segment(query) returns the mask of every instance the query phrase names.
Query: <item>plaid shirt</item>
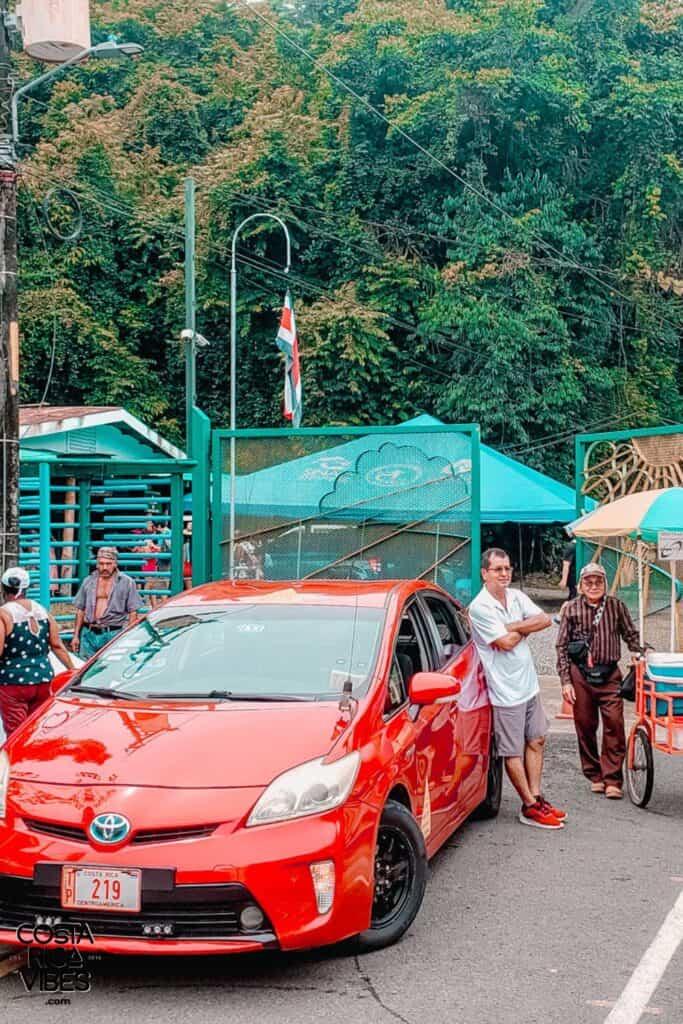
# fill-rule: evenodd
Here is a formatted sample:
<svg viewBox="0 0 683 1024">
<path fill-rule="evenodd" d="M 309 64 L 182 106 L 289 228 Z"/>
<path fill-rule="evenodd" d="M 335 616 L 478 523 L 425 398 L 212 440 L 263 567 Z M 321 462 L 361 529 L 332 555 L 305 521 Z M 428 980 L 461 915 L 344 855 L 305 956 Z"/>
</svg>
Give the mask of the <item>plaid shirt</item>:
<svg viewBox="0 0 683 1024">
<path fill-rule="evenodd" d="M 621 639 L 633 653 L 640 649 L 640 640 L 638 631 L 625 604 L 617 598 L 608 595 L 603 615 L 592 639 L 590 651 L 594 665 L 599 665 L 618 662 L 621 656 Z M 558 672 L 563 685 L 571 683 L 570 668 L 571 664 L 566 645 L 571 641 L 589 639 L 595 615 L 600 605 L 592 605 L 581 595 L 566 603 L 562 612 L 558 637 L 556 642 Z"/>
</svg>

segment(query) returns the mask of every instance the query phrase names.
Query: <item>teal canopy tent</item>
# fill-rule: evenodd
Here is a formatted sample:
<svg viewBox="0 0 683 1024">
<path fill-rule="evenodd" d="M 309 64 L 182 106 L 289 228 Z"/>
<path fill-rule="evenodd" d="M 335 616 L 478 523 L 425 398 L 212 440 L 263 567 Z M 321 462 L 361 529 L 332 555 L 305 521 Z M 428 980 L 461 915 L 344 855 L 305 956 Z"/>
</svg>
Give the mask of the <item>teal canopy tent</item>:
<svg viewBox="0 0 683 1024">
<path fill-rule="evenodd" d="M 442 421 L 425 414 L 402 425 L 415 431 L 409 443 L 404 432 L 398 438 L 389 427 L 386 432 L 359 437 L 329 449 L 239 476 L 236 481 L 236 514 L 294 521 L 322 515 L 330 519 L 392 521 L 418 520 L 423 513 L 433 521 L 470 518 L 471 455 L 469 437 L 459 433 L 421 432 L 420 428 L 436 428 Z M 575 495 L 573 489 L 483 444 L 480 448 L 481 523 L 566 523 L 575 518 Z M 222 476 L 222 505 L 229 505 L 229 475 Z"/>
</svg>

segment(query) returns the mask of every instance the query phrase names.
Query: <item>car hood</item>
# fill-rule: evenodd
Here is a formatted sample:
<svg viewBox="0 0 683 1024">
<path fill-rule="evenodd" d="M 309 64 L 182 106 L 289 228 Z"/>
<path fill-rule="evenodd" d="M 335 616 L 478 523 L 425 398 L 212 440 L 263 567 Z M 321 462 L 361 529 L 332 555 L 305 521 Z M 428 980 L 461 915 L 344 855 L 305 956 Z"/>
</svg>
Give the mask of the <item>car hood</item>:
<svg viewBox="0 0 683 1024">
<path fill-rule="evenodd" d="M 244 787 L 265 786 L 284 771 L 299 764 L 326 755 L 345 727 L 336 702 L 277 704 L 227 703 L 182 705 L 160 702 L 114 706 L 92 698 L 56 698 L 42 714 L 13 736 L 7 746 L 13 779 L 61 784 L 110 784 L 182 788 Z"/>
</svg>

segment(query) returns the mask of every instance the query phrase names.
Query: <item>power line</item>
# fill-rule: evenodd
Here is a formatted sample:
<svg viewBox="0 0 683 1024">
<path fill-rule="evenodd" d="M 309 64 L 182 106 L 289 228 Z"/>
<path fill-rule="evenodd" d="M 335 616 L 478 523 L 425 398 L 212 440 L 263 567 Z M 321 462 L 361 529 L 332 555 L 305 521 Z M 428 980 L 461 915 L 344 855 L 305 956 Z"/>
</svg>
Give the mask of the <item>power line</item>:
<svg viewBox="0 0 683 1024">
<path fill-rule="evenodd" d="M 369 220 L 354 214 L 356 220 L 360 224 L 383 229 L 388 233 L 394 233 L 418 237 L 451 245 L 462 245 L 462 239 L 426 231 L 406 224 Z M 267 197 L 256 194 L 239 192 L 233 189 L 227 188 L 230 193 L 246 200 L 258 200 L 264 203 L 285 203 L 291 210 L 305 210 L 330 221 L 337 222 L 339 217 L 321 208 L 295 202 L 286 197 L 274 198 L 270 201 Z M 573 265 L 565 260 L 550 258 L 545 259 L 529 254 L 529 259 L 535 263 L 554 266 L 568 267 Z M 604 274 L 617 278 L 622 276 L 611 268 L 601 266 L 600 271 Z"/>
<path fill-rule="evenodd" d="M 286 275 L 280 267 L 267 265 L 265 258 L 256 258 L 238 254 L 238 262 L 278 277 L 282 279 L 295 281 L 302 289 L 329 298 L 335 297 L 333 291 L 296 275 Z M 93 195 L 90 200 L 116 214 L 132 220 L 136 219 L 172 232 L 181 240 L 184 236 L 183 229 L 172 222 L 153 217 L 130 207 L 126 209 L 113 203 L 100 200 L 97 195 Z M 390 320 L 399 326 L 413 333 L 416 329 L 415 325 L 408 324 L 397 320 L 384 311 L 358 304 L 347 308 L 352 312 L 371 313 Z M 415 365 L 448 380 L 452 379 L 451 375 L 403 353 L 404 358 Z M 210 243 L 208 249 L 226 258 L 230 256 L 228 250 Z M 458 349 L 459 345 L 443 337 L 442 341 L 454 350 Z M 474 359 L 477 353 L 465 346 Z M 88 199 L 87 190 L 83 186 L 82 191 Z M 198 256 L 199 261 L 207 258 Z M 268 289 L 260 288 L 267 293 Z M 98 190 L 100 195 L 106 194 Z M 34 173 L 31 168 L 28 173 Z M 255 282 L 250 278 L 251 284 Z"/>
<path fill-rule="evenodd" d="M 333 291 L 298 275 L 284 272 L 283 268 L 262 257 L 239 254 L 238 261 L 245 267 L 258 270 L 286 281 L 293 281 L 303 289 L 328 298 L 336 297 Z M 630 418 L 634 415 L 630 413 L 616 419 L 610 418 L 583 425 L 561 433 L 548 435 L 530 443 L 520 443 L 502 446 L 497 450 L 513 452 L 517 455 L 526 454 L 562 443 L 575 435 L 576 430 L 586 431 L 611 423 L 620 423 Z M 408 331 L 415 331 L 415 325 L 400 320 L 382 310 L 369 309 L 365 306 L 356 306 L 349 309 L 373 313 Z M 452 379 L 451 375 L 404 353 L 402 354 L 407 361 L 423 370 L 448 380 Z M 172 231 L 179 239 L 183 237 L 183 229 L 175 223 L 146 215 L 146 219 L 152 224 Z M 134 219 L 144 219 L 135 208 L 125 208 L 109 203 L 108 208 L 119 215 Z M 26 185 L 41 232 L 41 236 L 48 260 L 50 256 L 38 216 L 32 191 Z M 249 284 L 266 294 L 271 294 L 268 289 L 248 275 Z M 43 403 L 49 387 L 54 358 L 56 339 L 55 335 L 52 352 L 51 369 L 41 403 Z M 223 247 L 209 246 L 223 256 L 230 255 Z M 474 357 L 475 351 L 466 346 L 461 346 Z M 451 348 L 458 350 L 458 344 L 450 341 Z"/>
<path fill-rule="evenodd" d="M 249 0 L 235 0 L 232 6 L 236 9 L 248 10 L 299 52 L 317 68 L 347 92 L 419 151 L 456 179 L 463 187 L 500 214 L 514 223 L 515 218 L 489 196 L 474 186 L 374 106 L 337 75 L 318 61 L 309 51 L 254 8 Z M 630 304 L 635 304 L 635 300 L 598 276 L 598 272 L 572 259 L 543 239 L 541 235 L 530 229 L 529 234 L 546 252 L 554 252 L 561 258 L 550 263 L 575 269 L 594 279 L 602 287 L 609 288 L 611 294 L 619 296 Z M 363 221 L 359 218 L 360 223 L 374 224 L 394 231 L 414 234 L 458 245 L 457 240 L 420 231 L 400 225 L 389 225 L 378 222 Z M 667 318 L 655 313 L 655 318 L 662 324 L 666 324 L 678 332 L 677 326 Z M 320 215 L 321 211 L 288 201 L 290 208 L 308 209 Z M 347 242 L 338 236 L 328 235 L 353 248 L 362 249 L 356 244 Z M 599 273 L 618 277 L 615 271 L 604 267 Z M 622 325 L 621 329 L 640 333 L 642 329 Z M 613 330 L 616 325 L 603 321 L 594 321 Z M 309 230 L 324 235 L 326 234 L 308 224 Z M 260 197 L 250 196 L 252 202 Z M 539 259 L 531 254 L 530 259 Z M 364 250 L 374 256 L 368 248 Z"/>
<path fill-rule="evenodd" d="M 110 200 L 110 196 L 100 190 L 92 189 L 79 183 L 69 183 L 87 198 L 90 190 L 92 202 L 117 215 L 132 220 L 137 220 L 166 230 L 172 233 L 180 240 L 184 239 L 184 229 L 173 222 L 161 219 L 132 207 L 124 207 Z M 268 273 L 288 281 L 296 282 L 303 289 L 328 297 L 333 297 L 334 293 L 331 289 L 310 281 L 295 273 L 285 273 L 281 266 L 263 256 L 255 257 L 238 251 L 238 261 L 248 263 Z M 387 312 L 367 305 L 357 305 L 349 308 L 383 317 L 397 327 L 412 334 L 416 334 L 418 330 L 417 325 L 398 319 Z M 456 341 L 444 335 L 439 331 L 432 336 L 440 343 L 454 351 L 465 351 L 474 359 L 482 358 L 486 353 L 486 349 L 476 350 L 464 342 Z M 229 260 L 231 255 L 228 249 L 213 243 L 206 243 L 207 250 Z M 205 262 L 209 258 L 198 254 L 197 259 Z M 54 184 L 56 180 L 44 176 L 44 180 Z M 99 199 L 97 192 L 101 197 L 106 195 L 106 199 Z M 31 167 L 27 173 L 35 173 Z"/>
<path fill-rule="evenodd" d="M 269 198 L 256 193 L 244 193 L 222 184 L 221 188 L 244 202 L 257 203 L 263 208 L 276 210 L 281 213 L 284 206 L 288 211 L 305 210 L 333 223 L 339 223 L 340 218 L 321 208 L 295 202 L 287 197 L 275 197 Z M 444 235 L 425 231 L 408 225 L 364 219 L 355 215 L 357 222 L 367 226 L 380 228 L 388 232 L 418 237 L 453 245 L 460 245 L 463 240 Z M 379 252 L 357 242 L 351 241 L 333 233 L 325 231 L 294 213 L 294 219 L 311 233 L 341 242 L 346 248 L 365 253 L 375 259 L 378 255 L 386 256 L 386 251 L 380 246 Z M 572 314 L 565 310 L 557 310 L 566 318 L 605 327 L 612 331 L 617 330 L 640 334 L 647 333 L 656 340 L 665 340 L 657 335 L 652 335 L 647 328 L 618 324 L 614 321 L 600 320 L 580 314 Z M 562 259 L 545 259 L 529 254 L 530 260 L 537 264 L 558 267 L 574 267 L 577 265 Z M 622 276 L 611 268 L 601 267 L 599 272 L 617 278 Z"/>
<path fill-rule="evenodd" d="M 652 333 L 651 329 L 620 324 L 615 321 L 601 320 L 580 314 L 573 314 L 563 309 L 557 308 L 563 319 L 568 319 L 604 327 L 611 333 L 616 332 L 627 331 L 641 335 L 645 334 L 652 339 L 665 343 L 669 340 L 659 335 Z M 335 221 L 334 217 L 317 208 L 294 203 L 285 198 L 269 200 L 265 197 L 241 192 L 229 188 L 225 190 L 245 201 L 249 200 L 260 203 L 261 207 L 275 210 L 281 214 L 285 212 L 283 208 L 305 209 L 323 216 L 327 220 Z M 294 214 L 294 220 L 311 232 L 318 235 L 342 241 L 347 248 L 370 253 L 374 258 L 377 254 L 366 248 L 345 240 L 336 235 L 324 231 Z M 567 265 L 557 260 L 540 260 L 532 256 L 533 261 L 553 265 Z M 439 238 L 424 232 L 417 232 L 425 237 Z M 381 249 L 382 256 L 386 256 L 385 250 Z M 406 232 L 411 232 L 411 228 L 407 228 Z M 442 239 L 446 241 L 456 241 L 448 239 Z"/>
<path fill-rule="evenodd" d="M 507 210 L 469 182 L 457 172 L 419 142 L 395 122 L 380 111 L 368 100 L 357 92 L 347 83 L 322 63 L 305 48 L 245 0 L 237 0 L 241 5 L 295 49 L 319 70 L 333 81 L 411 145 L 461 184 L 464 188 L 504 217 L 514 223 L 515 219 Z M 568 261 L 570 267 L 592 278 L 602 287 L 609 288 L 610 292 L 630 303 L 635 302 L 632 298 L 617 289 L 613 284 L 603 281 L 601 277 L 589 268 L 573 260 L 547 242 L 532 229 L 528 229 L 528 233 L 546 253 L 552 253 Z M 678 331 L 677 326 L 665 317 L 658 316 L 657 319 Z"/>
<path fill-rule="evenodd" d="M 250 203 L 258 203 L 262 208 L 282 210 L 283 206 L 289 211 L 298 210 L 305 210 L 334 223 L 339 223 L 340 218 L 321 208 L 294 202 L 287 197 L 269 197 L 254 193 L 246 193 L 229 187 L 222 182 L 221 188 L 242 201 Z M 387 232 L 414 236 L 455 245 L 460 245 L 462 240 L 395 223 L 367 220 L 356 215 L 356 219 L 359 224 L 382 228 Z M 386 251 L 380 246 L 379 252 L 357 242 L 344 238 L 331 232 L 325 232 L 319 227 L 290 212 L 296 221 L 312 233 L 341 242 L 346 248 L 365 253 L 374 258 L 380 255 L 386 256 Z M 529 253 L 529 259 L 538 264 L 566 267 L 573 265 L 565 260 L 549 259 L 544 260 Z M 603 273 L 618 277 L 617 272 L 608 268 L 601 268 Z M 614 327 L 611 322 L 593 320 L 594 323 Z M 640 328 L 624 326 L 621 329 L 639 332 Z M 96 190 L 101 196 L 111 196 L 111 193 L 105 193 L 101 190 Z M 586 319 L 575 316 L 574 319 Z M 96 186 L 90 186 L 94 191 Z"/>
<path fill-rule="evenodd" d="M 312 233 L 339 241 L 348 249 L 366 253 L 375 258 L 380 254 L 386 258 L 386 251 L 380 247 L 379 253 L 355 242 L 350 241 L 330 232 L 326 232 L 295 214 L 291 214 L 290 210 L 306 210 L 334 223 L 338 222 L 339 218 L 319 208 L 293 202 L 285 197 L 274 197 L 270 199 L 261 195 L 241 192 L 223 185 L 221 189 L 245 202 L 258 203 L 263 208 L 270 209 L 280 213 L 289 212 L 295 221 Z M 666 341 L 660 336 L 652 333 L 650 329 L 620 324 L 615 321 L 601 320 L 558 309 L 564 318 L 606 327 L 610 332 L 619 331 L 626 331 L 638 334 L 646 334 L 654 340 Z M 461 244 L 458 240 L 406 227 L 378 222 L 371 222 L 358 218 L 359 223 L 372 224 L 385 228 L 389 231 L 399 231 L 405 234 L 416 234 L 423 237 L 453 244 Z M 553 259 L 543 259 L 530 255 L 530 259 L 535 263 L 553 266 L 571 266 L 565 261 Z M 618 276 L 615 271 L 604 269 L 603 272 Z"/>
<path fill-rule="evenodd" d="M 452 375 L 440 370 L 436 367 L 432 366 L 404 353 L 404 358 L 409 362 L 421 368 L 429 373 L 435 374 L 448 380 L 452 380 Z M 248 274 L 247 279 L 251 285 L 266 294 L 271 294 L 269 289 Z M 358 307 L 362 309 L 365 307 Z"/>
<path fill-rule="evenodd" d="M 80 188 L 87 194 L 88 190 L 94 195 L 93 201 L 116 215 L 138 220 L 163 227 L 172 232 L 180 239 L 184 237 L 183 228 L 177 223 L 159 218 L 139 210 L 133 206 L 123 206 L 109 193 L 88 184 L 69 182 L 73 187 Z M 586 320 L 607 329 L 611 332 L 621 329 L 645 334 L 642 329 L 572 314 L 562 310 L 558 310 L 563 317 L 580 321 Z M 465 343 L 445 336 L 440 331 L 433 336 L 439 343 L 454 351 L 468 351 L 473 358 L 478 358 L 473 349 Z M 298 217 L 300 224 L 312 232 L 341 241 L 349 248 L 367 252 L 375 258 L 378 254 L 326 232 Z M 258 201 L 264 207 L 268 206 L 272 209 L 279 200 L 268 201 L 265 197 L 253 196 L 228 188 L 227 191 L 241 199 Z M 230 254 L 228 249 L 209 242 L 206 249 L 229 260 Z M 403 322 L 394 320 L 396 326 L 415 332 L 415 325 L 407 325 Z M 669 340 L 653 334 L 648 330 L 647 334 L 653 339 L 665 343 Z M 46 180 L 54 184 L 59 181 L 43 175 Z M 553 337 L 559 340 L 568 340 L 554 333 Z M 375 310 L 388 318 L 390 314 Z M 271 262 L 265 257 L 261 257 L 265 263 Z M 300 204 L 295 204 L 301 208 L 305 208 Z M 205 259 L 199 254 L 198 259 Z M 309 289 L 316 286 L 309 284 Z M 34 173 L 34 169 L 30 169 L 30 173 Z M 368 311 L 374 311 L 369 306 Z M 382 255 L 386 255 L 382 249 Z"/>
<path fill-rule="evenodd" d="M 33 193 L 28 184 L 24 182 L 29 198 L 31 207 L 40 235 L 45 254 L 46 264 L 53 291 L 56 287 L 56 279 L 51 255 L 48 248 L 42 223 L 39 216 Z M 57 311 L 56 302 L 53 302 L 52 317 L 53 322 L 51 352 L 47 377 L 39 405 L 44 405 L 51 385 L 55 365 L 57 341 Z"/>
<path fill-rule="evenodd" d="M 166 230 L 176 236 L 179 242 L 184 238 L 184 231 L 181 225 L 155 216 L 130 205 L 123 205 L 112 199 L 111 194 L 95 187 L 78 182 L 73 185 L 88 197 L 89 192 L 92 202 L 116 215 Z M 307 279 L 298 273 L 285 272 L 282 266 L 264 256 L 257 256 L 238 252 L 238 262 L 284 281 L 296 284 L 301 290 L 330 299 L 338 298 L 334 290 Z M 435 342 L 457 353 L 467 353 L 474 361 L 474 366 L 488 355 L 488 349 L 475 350 L 464 342 L 456 341 L 438 332 L 432 336 Z M 359 304 L 348 307 L 349 312 L 356 311 L 379 316 L 397 328 L 412 335 L 418 332 L 417 325 L 400 319 L 383 310 Z M 230 256 L 229 250 L 214 243 L 207 243 L 207 251 L 219 255 L 227 260 Z M 403 357 L 424 368 L 429 366 L 402 352 Z M 430 369 L 445 379 L 452 379 L 452 375 L 434 368 Z M 197 256 L 199 260 L 206 261 L 209 257 Z M 56 179 L 45 179 L 54 184 Z M 260 201 L 265 205 L 265 198 Z"/>
<path fill-rule="evenodd" d="M 264 257 L 257 258 L 238 253 L 238 262 L 278 277 L 286 281 L 294 281 L 304 290 L 329 298 L 336 297 L 334 292 L 330 289 L 305 279 L 299 275 L 284 272 L 279 265 L 268 266 L 269 261 Z M 139 219 L 171 231 L 180 239 L 184 238 L 184 232 L 180 225 L 144 214 L 132 207 L 125 208 L 111 203 L 104 204 L 95 197 L 94 201 L 113 212 L 130 219 Z M 389 320 L 395 325 L 411 333 L 416 332 L 416 325 L 398 320 L 385 311 L 362 305 L 348 306 L 349 310 L 374 314 Z M 434 373 L 448 380 L 452 379 L 451 375 L 405 354 L 403 356 L 415 365 Z M 441 342 L 456 351 L 461 348 L 469 353 L 473 358 L 477 358 L 477 353 L 467 345 L 462 345 L 444 337 L 440 337 Z M 208 249 L 226 258 L 230 257 L 230 252 L 225 248 L 209 243 Z M 109 199 L 109 195 L 98 189 L 99 194 Z M 201 261 L 207 258 L 198 256 Z M 268 289 L 261 288 L 265 293 Z"/>
<path fill-rule="evenodd" d="M 512 458 L 529 454 L 570 441 L 578 434 L 603 427 L 620 424 L 634 418 L 635 414 L 630 412 L 618 417 L 611 417 L 590 423 L 574 425 L 571 429 L 557 434 L 548 435 L 527 443 L 501 446 L 496 450 L 509 453 Z"/>
<path fill-rule="evenodd" d="M 270 261 L 265 257 L 239 253 L 237 259 L 241 264 L 252 267 L 286 282 L 294 282 L 301 290 L 330 299 L 337 298 L 334 291 L 295 273 L 285 273 L 281 266 Z M 111 194 L 92 187 L 91 192 L 96 194 L 92 200 L 105 209 L 130 220 L 137 220 L 167 230 L 176 236 L 180 242 L 184 237 L 183 227 L 173 222 L 155 217 L 131 206 L 123 206 L 111 200 Z M 465 343 L 456 341 L 439 333 L 434 336 L 437 343 L 455 353 L 467 353 L 473 360 L 473 371 L 488 354 L 486 347 L 478 351 Z M 395 327 L 411 334 L 417 333 L 417 325 L 397 318 L 385 311 L 365 306 L 348 306 L 350 312 L 356 311 L 373 314 L 382 318 Z M 207 249 L 228 259 L 230 255 L 229 250 L 210 242 Z M 401 357 L 424 369 L 429 366 L 403 351 Z M 433 367 L 430 371 L 447 380 L 452 379 L 452 375 Z M 88 188 L 78 183 L 87 197 Z M 208 257 L 197 256 L 202 261 Z"/>
</svg>

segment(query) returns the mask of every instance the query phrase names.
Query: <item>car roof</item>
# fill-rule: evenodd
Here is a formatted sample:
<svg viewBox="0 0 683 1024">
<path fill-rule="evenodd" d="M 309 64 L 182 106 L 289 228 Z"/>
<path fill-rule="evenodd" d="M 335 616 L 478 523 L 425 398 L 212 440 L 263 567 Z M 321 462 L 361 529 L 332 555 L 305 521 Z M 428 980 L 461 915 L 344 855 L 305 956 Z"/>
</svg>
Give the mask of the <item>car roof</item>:
<svg viewBox="0 0 683 1024">
<path fill-rule="evenodd" d="M 174 596 L 164 603 L 163 607 L 215 606 L 233 602 L 298 605 L 319 604 L 381 608 L 385 606 L 392 594 L 402 592 L 406 594 L 426 586 L 421 581 L 411 580 L 349 581 L 272 581 L 237 580 L 209 583 Z"/>
</svg>

